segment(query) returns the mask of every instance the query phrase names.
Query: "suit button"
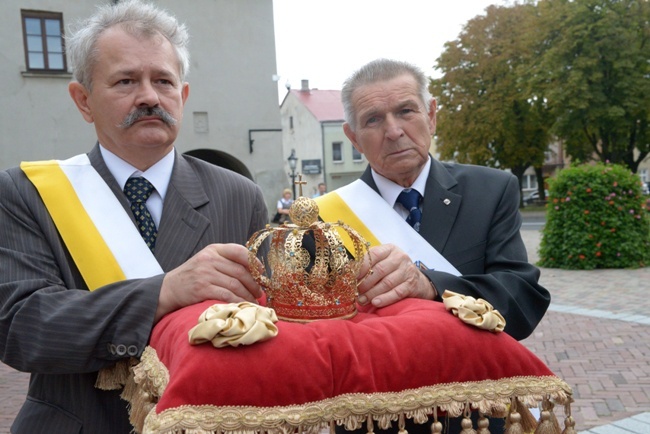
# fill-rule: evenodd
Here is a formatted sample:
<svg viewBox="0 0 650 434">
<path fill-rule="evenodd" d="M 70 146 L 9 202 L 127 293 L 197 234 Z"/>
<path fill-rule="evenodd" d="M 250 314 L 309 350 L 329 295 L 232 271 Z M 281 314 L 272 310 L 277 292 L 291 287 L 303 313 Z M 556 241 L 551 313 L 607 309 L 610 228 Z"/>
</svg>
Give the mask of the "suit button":
<svg viewBox="0 0 650 434">
<path fill-rule="evenodd" d="M 108 351 L 113 355 L 117 354 L 116 353 L 116 346 L 113 344 L 108 344 Z"/>
<path fill-rule="evenodd" d="M 117 355 L 122 356 L 126 355 L 127 351 L 126 345 L 120 344 L 116 347 L 116 351 Z"/>
<path fill-rule="evenodd" d="M 127 349 L 127 351 L 128 355 L 133 357 L 137 355 L 138 354 L 138 350 L 137 346 L 133 345 L 130 345 Z"/>
</svg>

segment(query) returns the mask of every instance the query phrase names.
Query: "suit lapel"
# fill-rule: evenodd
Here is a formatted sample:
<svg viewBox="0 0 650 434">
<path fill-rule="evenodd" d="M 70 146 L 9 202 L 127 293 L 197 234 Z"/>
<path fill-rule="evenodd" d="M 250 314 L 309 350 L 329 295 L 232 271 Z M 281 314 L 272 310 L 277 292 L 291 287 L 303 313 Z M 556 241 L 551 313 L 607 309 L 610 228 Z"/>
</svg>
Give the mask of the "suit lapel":
<svg viewBox="0 0 650 434">
<path fill-rule="evenodd" d="M 163 206 L 163 213 L 158 232 L 155 255 L 163 270 L 173 269 L 192 255 L 201 237 L 211 221 L 195 209 L 209 202 L 201 181 L 184 158 L 177 153 L 175 157 L 174 167 Z M 136 224 L 128 201 L 122 190 L 110 172 L 101 156 L 98 144 L 88 154 L 91 163 L 116 196 L 131 219 Z"/>
<path fill-rule="evenodd" d="M 202 185 L 202 182 L 185 159 L 177 153 L 170 182 L 163 205 L 163 213 L 159 229 L 156 247 L 156 256 L 164 270 L 168 270 L 174 268 L 192 256 L 202 236 L 210 224 L 210 220 L 198 211 L 196 210 L 210 201 Z"/>
<path fill-rule="evenodd" d="M 130 204 L 123 191 L 107 167 L 101 155 L 101 152 L 99 148 L 99 144 L 96 145 L 88 154 L 91 164 L 104 180 L 111 190 L 115 195 L 135 225 L 135 219 L 130 208 Z"/>
<path fill-rule="evenodd" d="M 420 230 L 420 235 L 428 241 L 437 251 L 442 253 L 450 234 L 460 208 L 462 197 L 449 190 L 458 183 L 445 168 L 441 163 L 432 158 L 431 170 L 427 179 L 425 195 L 422 206 L 423 215 Z"/>
</svg>

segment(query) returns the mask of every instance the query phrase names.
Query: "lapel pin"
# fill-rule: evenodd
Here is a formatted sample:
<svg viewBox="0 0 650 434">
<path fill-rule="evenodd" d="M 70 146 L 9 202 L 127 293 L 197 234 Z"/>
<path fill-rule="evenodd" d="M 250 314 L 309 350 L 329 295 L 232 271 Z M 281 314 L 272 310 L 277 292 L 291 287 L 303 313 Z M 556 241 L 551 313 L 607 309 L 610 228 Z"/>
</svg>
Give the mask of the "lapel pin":
<svg viewBox="0 0 650 434">
<path fill-rule="evenodd" d="M 443 203 L 446 205 L 450 205 L 451 202 L 450 199 L 446 198 L 443 201 Z"/>
</svg>

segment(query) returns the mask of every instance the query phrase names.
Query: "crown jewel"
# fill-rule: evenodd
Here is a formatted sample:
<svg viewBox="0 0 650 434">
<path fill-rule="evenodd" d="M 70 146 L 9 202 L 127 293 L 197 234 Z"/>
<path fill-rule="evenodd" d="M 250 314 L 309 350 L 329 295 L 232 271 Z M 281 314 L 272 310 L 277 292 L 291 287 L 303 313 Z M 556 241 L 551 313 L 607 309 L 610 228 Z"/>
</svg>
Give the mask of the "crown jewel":
<svg viewBox="0 0 650 434">
<path fill-rule="evenodd" d="M 256 281 L 266 290 L 267 306 L 273 308 L 280 319 L 289 321 L 306 322 L 320 319 L 351 318 L 356 314 L 357 286 L 365 276 L 357 282 L 357 276 L 365 256 L 368 252 L 368 243 L 352 228 L 340 221 L 333 223 L 318 221 L 319 208 L 314 200 L 301 196 L 290 207 L 290 216 L 293 223 L 285 223 L 275 228 L 268 226 L 252 235 L 248 242 L 250 270 Z M 260 246 L 270 236 L 270 244 L 268 253 L 260 258 L 263 264 L 261 269 L 256 258 Z M 354 258 L 350 258 L 341 237 L 345 233 L 352 241 Z M 370 268 L 366 276 L 371 273 Z"/>
</svg>

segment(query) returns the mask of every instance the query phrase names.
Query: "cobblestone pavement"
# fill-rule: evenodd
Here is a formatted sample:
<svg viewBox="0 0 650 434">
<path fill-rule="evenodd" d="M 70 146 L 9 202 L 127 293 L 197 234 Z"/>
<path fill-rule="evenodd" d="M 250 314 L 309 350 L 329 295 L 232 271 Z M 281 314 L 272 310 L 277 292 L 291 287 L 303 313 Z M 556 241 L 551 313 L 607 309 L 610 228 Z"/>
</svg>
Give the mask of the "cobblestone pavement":
<svg viewBox="0 0 650 434">
<path fill-rule="evenodd" d="M 576 422 L 576 430 L 585 434 L 650 433 L 650 299 L 646 298 L 650 289 L 650 267 L 633 270 L 599 270 L 581 271 L 550 269 L 542 269 L 540 281 L 552 294 L 551 307 L 531 337 L 521 342 L 544 360 L 553 371 L 573 388 L 575 401 L 572 405 L 572 414 Z M 523 230 L 522 235 L 529 251 L 529 260 L 536 263 L 540 232 Z"/>
<path fill-rule="evenodd" d="M 650 289 L 650 267 L 636 270 L 610 270 L 572 271 L 553 269 L 542 269 L 540 282 L 553 293 L 551 308 L 532 336 L 521 342 L 544 360 L 553 371 L 573 388 L 575 400 L 572 406 L 572 414 L 576 422 L 576 430 L 582 434 L 650 434 L 650 299 L 645 297 Z M 0 434 L 6 434 L 24 399 L 29 377 L 0 363 Z M 530 262 L 536 262 L 540 231 L 523 229 L 522 235 L 527 246 Z M 555 409 L 561 424 L 564 416 L 562 409 Z"/>
</svg>

